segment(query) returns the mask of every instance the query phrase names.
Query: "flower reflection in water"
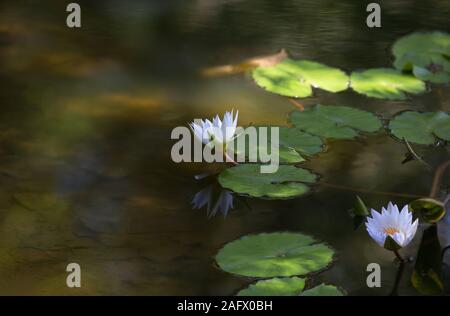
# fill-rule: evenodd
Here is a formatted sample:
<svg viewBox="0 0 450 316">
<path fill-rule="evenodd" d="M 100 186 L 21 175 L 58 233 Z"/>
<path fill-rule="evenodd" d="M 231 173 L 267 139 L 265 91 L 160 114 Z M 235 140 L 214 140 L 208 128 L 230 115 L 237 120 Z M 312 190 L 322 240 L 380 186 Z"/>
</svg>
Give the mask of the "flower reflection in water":
<svg viewBox="0 0 450 316">
<path fill-rule="evenodd" d="M 232 193 L 228 190 L 224 189 L 219 185 L 217 183 L 213 183 L 201 190 L 196 193 L 192 201 L 192 205 L 193 209 L 201 209 L 205 207 L 207 211 L 207 216 L 210 218 L 215 216 L 219 212 L 225 217 L 226 217 L 230 209 L 234 208 L 233 203 L 234 198 Z"/>
</svg>

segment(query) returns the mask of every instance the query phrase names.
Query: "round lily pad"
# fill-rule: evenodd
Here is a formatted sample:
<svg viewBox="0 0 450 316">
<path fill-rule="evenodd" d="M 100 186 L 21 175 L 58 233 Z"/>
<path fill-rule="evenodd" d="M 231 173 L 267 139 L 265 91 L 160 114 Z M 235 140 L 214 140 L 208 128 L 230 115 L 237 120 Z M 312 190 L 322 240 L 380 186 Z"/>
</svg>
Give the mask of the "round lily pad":
<svg viewBox="0 0 450 316">
<path fill-rule="evenodd" d="M 237 137 L 235 144 L 235 149 L 236 153 L 239 153 L 245 149 L 245 154 L 246 158 L 252 157 L 256 157 L 256 161 L 251 162 L 261 162 L 259 155 L 259 151 L 261 150 L 265 153 L 271 153 L 271 128 L 278 128 L 279 158 L 280 163 L 298 163 L 305 160 L 301 155 L 313 155 L 322 151 L 323 149 L 323 143 L 320 137 L 303 132 L 295 128 L 290 128 L 282 126 L 250 126 L 255 128 L 252 141 L 250 141 L 252 136 L 249 136 L 253 133 L 243 133 Z M 265 141 L 261 141 L 261 128 L 265 128 L 267 129 L 263 132 L 268 140 Z M 238 145 L 241 141 L 245 141 L 245 146 L 240 150 L 238 149 Z"/>
<path fill-rule="evenodd" d="M 391 120 L 389 124 L 389 128 L 394 136 L 400 139 L 404 138 L 408 141 L 420 144 L 429 145 L 436 143 L 437 139 L 441 139 L 446 141 L 450 141 L 450 116 L 444 112 L 429 112 L 423 113 L 411 111 L 406 111 L 398 115 Z"/>
<path fill-rule="evenodd" d="M 297 296 L 303 289 L 305 285 L 305 279 L 297 277 L 292 277 L 290 278 L 274 278 L 266 280 L 261 280 L 253 284 L 249 285 L 249 287 L 240 291 L 237 295 L 240 296 Z"/>
<path fill-rule="evenodd" d="M 415 94 L 423 93 L 426 89 L 425 83 L 411 75 L 404 74 L 397 70 L 384 68 L 377 69 L 372 69 L 360 72 L 353 72 L 351 76 L 351 87 L 357 92 L 374 98 L 394 100 L 402 100 L 406 99 L 406 93 Z"/>
<path fill-rule="evenodd" d="M 392 51 L 395 57 L 394 66 L 400 70 L 412 71 L 414 75 L 418 78 L 436 83 L 446 83 L 450 82 L 450 33 L 437 32 L 426 32 L 414 33 L 401 38 L 393 45 Z"/>
<path fill-rule="evenodd" d="M 321 284 L 311 289 L 305 291 L 300 294 L 300 296 L 343 296 L 344 294 L 345 293 L 335 286 L 331 285 Z"/>
<path fill-rule="evenodd" d="M 395 42 L 392 48 L 392 51 L 395 57 L 400 57 L 404 55 L 412 52 L 417 53 L 438 53 L 444 55 L 450 55 L 450 34 L 438 31 L 432 32 L 418 32 L 410 34 L 399 39 Z"/>
<path fill-rule="evenodd" d="M 294 128 L 280 127 L 279 133 L 280 137 L 280 144 L 286 147 L 292 148 L 301 154 L 306 155 L 313 155 L 323 151 L 323 143 L 320 137 L 303 132 L 298 129 Z"/>
<path fill-rule="evenodd" d="M 381 128 L 381 122 L 376 116 L 369 112 L 344 106 L 319 105 L 307 108 L 303 111 L 293 111 L 289 119 L 296 127 L 309 133 L 327 138 L 344 139 L 350 139 L 358 136 L 358 131 L 369 132 L 374 132 Z"/>
<path fill-rule="evenodd" d="M 248 235 L 227 244 L 220 250 L 216 257 L 216 261 L 220 268 L 229 273 L 251 277 L 275 277 L 280 276 L 285 277 L 299 275 L 303 275 L 326 268 L 332 262 L 333 256 L 333 250 L 325 244 L 319 242 L 310 236 L 298 233 L 280 232 L 274 233 L 264 233 L 256 235 Z"/>
<path fill-rule="evenodd" d="M 309 97 L 312 93 L 312 87 L 322 89 L 331 92 L 339 92 L 347 89 L 349 80 L 347 74 L 339 69 L 330 67 L 316 62 L 305 60 L 299 60 L 285 59 L 285 60 L 273 66 L 265 67 L 259 67 L 254 70 L 252 74 L 254 79 L 257 84 L 267 90 L 284 96 L 295 97 Z"/>
<path fill-rule="evenodd" d="M 309 192 L 309 186 L 305 183 L 315 183 L 317 176 L 306 169 L 298 168 L 294 166 L 284 165 L 280 165 L 277 171 L 273 173 L 261 173 L 261 165 L 257 164 L 242 164 L 225 170 L 219 175 L 218 180 L 222 187 L 229 189 L 237 193 L 249 195 L 255 197 L 282 198 L 291 198 L 299 196 Z"/>
</svg>

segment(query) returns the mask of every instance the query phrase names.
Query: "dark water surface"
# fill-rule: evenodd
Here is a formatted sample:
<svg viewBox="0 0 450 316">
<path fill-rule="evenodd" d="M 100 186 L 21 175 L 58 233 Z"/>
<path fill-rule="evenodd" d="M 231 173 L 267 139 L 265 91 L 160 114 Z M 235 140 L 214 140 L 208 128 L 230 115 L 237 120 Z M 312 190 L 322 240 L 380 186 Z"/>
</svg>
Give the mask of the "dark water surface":
<svg viewBox="0 0 450 316">
<path fill-rule="evenodd" d="M 82 8 L 82 29 L 70 29 L 65 26 L 65 1 L 1 1 L 0 6 L 0 294 L 126 294 L 231 295 L 251 281 L 224 273 L 216 268 L 213 257 L 223 244 L 249 233 L 280 231 L 296 231 L 309 234 L 330 244 L 337 251 L 336 262 L 329 270 L 312 277 L 311 284 L 323 282 L 339 285 L 350 294 L 388 295 L 394 283 L 396 268 L 391 254 L 377 246 L 362 229 L 355 231 L 347 210 L 353 206 L 354 192 L 319 183 L 308 196 L 285 201 L 235 200 L 235 206 L 225 218 L 220 214 L 210 218 L 205 210 L 192 210 L 191 203 L 194 195 L 208 184 L 194 180 L 194 175 L 205 171 L 205 164 L 175 164 L 170 160 L 171 130 L 196 118 L 213 116 L 226 110 L 239 109 L 239 124 L 260 123 L 285 124 L 288 113 L 294 109 L 287 99 L 262 91 L 244 74 L 204 79 L 198 72 L 205 67 L 236 62 L 254 56 L 273 53 L 285 47 L 293 57 L 316 60 L 349 72 L 358 69 L 391 65 L 390 45 L 402 35 L 419 30 L 450 30 L 450 2 L 439 0 L 382 0 L 382 29 L 368 29 L 365 25 L 367 1 L 295 0 L 101 1 L 79 1 Z M 322 176 L 321 181 L 333 185 L 420 195 L 428 195 L 432 174 L 419 163 L 401 164 L 405 151 L 402 145 L 381 132 L 352 141 L 333 141 L 328 143 L 328 150 L 305 164 Z M 352 106 L 374 112 L 385 118 L 405 109 L 450 111 L 450 88 L 436 85 L 430 92 L 403 102 L 389 102 L 367 98 L 349 91 L 336 94 L 321 92 L 303 102 L 308 105 L 318 103 Z M 382 289 L 366 288 L 366 265 L 376 261 L 382 265 Z M 378 194 L 359 193 L 371 207 L 379 208 L 390 200 L 403 205 L 411 198 Z M 65 268 L 70 261 L 82 266 L 82 288 L 67 289 Z M 411 266 L 407 266 L 398 291 L 400 295 L 419 294 L 410 284 Z M 427 150 L 418 147 L 436 165 L 445 154 L 445 149 Z M 411 253 L 421 240 L 417 235 Z"/>
</svg>

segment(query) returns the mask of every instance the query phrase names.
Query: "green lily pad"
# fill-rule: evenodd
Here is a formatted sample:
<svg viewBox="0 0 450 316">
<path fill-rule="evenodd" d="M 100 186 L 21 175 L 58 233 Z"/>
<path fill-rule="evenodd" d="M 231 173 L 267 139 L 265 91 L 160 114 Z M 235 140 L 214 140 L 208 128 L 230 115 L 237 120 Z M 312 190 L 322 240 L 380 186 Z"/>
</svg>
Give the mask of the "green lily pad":
<svg viewBox="0 0 450 316">
<path fill-rule="evenodd" d="M 300 294 L 300 296 L 343 296 L 346 294 L 345 293 L 335 286 L 331 285 L 321 284 L 311 289 L 305 291 Z"/>
<path fill-rule="evenodd" d="M 298 129 L 294 128 L 280 127 L 279 133 L 280 135 L 280 144 L 287 147 L 292 148 L 301 154 L 306 155 L 313 155 L 323 151 L 323 143 L 320 137 L 303 132 Z"/>
<path fill-rule="evenodd" d="M 382 126 L 380 121 L 376 116 L 371 113 L 357 109 L 344 106 L 318 105 L 308 108 L 303 111 L 294 111 L 290 116 L 290 120 L 296 127 L 309 133 L 327 138 L 344 139 L 350 139 L 358 136 L 358 131 L 369 132 L 375 132 Z"/>
<path fill-rule="evenodd" d="M 292 277 L 290 278 L 276 278 L 265 280 L 261 280 L 253 284 L 249 285 L 249 287 L 240 291 L 236 296 L 295 296 L 299 294 L 303 289 L 305 285 L 305 279 L 297 277 Z"/>
<path fill-rule="evenodd" d="M 450 141 L 450 116 L 444 112 L 429 112 L 423 113 L 411 111 L 406 111 L 398 115 L 391 120 L 389 124 L 389 128 L 394 136 L 400 139 L 404 138 L 408 141 L 420 144 L 429 145 L 434 144 L 439 139 Z"/>
<path fill-rule="evenodd" d="M 450 35 L 446 33 L 437 32 L 419 33 L 414 33 L 401 38 L 393 45 L 392 51 L 395 57 L 394 66 L 400 70 L 412 71 L 414 75 L 418 78 L 436 83 L 446 83 L 450 82 Z"/>
<path fill-rule="evenodd" d="M 331 92 L 339 92 L 347 89 L 349 80 L 348 76 L 343 71 L 316 62 L 305 60 L 297 60 L 287 59 L 275 65 L 267 67 L 259 67 L 254 70 L 252 74 L 255 81 L 258 85 L 267 90 L 284 96 L 295 97 L 309 97 L 312 93 L 312 87 L 322 89 Z"/>
<path fill-rule="evenodd" d="M 231 273 L 251 277 L 286 277 L 290 276 L 303 275 L 326 268 L 333 261 L 333 250 L 323 243 L 319 243 L 313 238 L 307 235 L 298 233 L 278 232 L 276 233 L 264 233 L 256 235 L 248 235 L 229 243 L 222 248 L 216 256 L 216 260 L 219 267 L 225 271 Z"/>
<path fill-rule="evenodd" d="M 250 146 L 249 138 L 246 134 L 242 134 L 236 139 L 235 148 L 236 153 L 240 153 L 236 145 L 245 138 L 245 153 L 247 158 L 252 157 L 256 157 L 258 160 L 253 162 L 261 162 L 258 154 L 259 150 L 263 150 L 263 152 L 271 153 L 271 127 L 277 127 L 279 130 L 279 151 L 280 163 L 298 163 L 305 160 L 301 155 L 313 155 L 322 151 L 323 149 L 323 143 L 320 137 L 319 137 L 306 133 L 294 128 L 290 128 L 281 126 L 254 126 L 256 129 L 256 133 L 257 139 L 255 138 Z M 260 139 L 261 127 L 267 127 L 267 141 L 261 143 Z"/>
<path fill-rule="evenodd" d="M 438 53 L 442 55 L 450 56 L 450 35 L 443 32 L 435 31 L 433 32 L 423 32 L 413 33 L 403 37 L 396 41 L 392 47 L 392 51 L 395 57 L 400 57 L 408 53 L 414 52 L 415 53 Z"/>
<path fill-rule="evenodd" d="M 360 72 L 353 72 L 351 76 L 351 87 L 357 92 L 374 98 L 394 100 L 403 100 L 407 98 L 405 93 L 416 94 L 423 93 L 426 89 L 425 83 L 411 75 L 404 74 L 394 69 L 380 68 L 378 69 L 372 69 Z"/>
<path fill-rule="evenodd" d="M 412 211 L 420 213 L 422 217 L 426 222 L 434 224 L 441 220 L 446 214 L 445 205 L 441 202 L 437 200 L 430 198 L 421 198 L 410 202 L 409 207 Z"/>
<path fill-rule="evenodd" d="M 315 183 L 317 176 L 306 169 L 298 168 L 294 166 L 280 165 L 278 169 L 275 173 L 261 173 L 260 164 L 241 164 L 225 170 L 219 175 L 218 180 L 222 187 L 229 189 L 237 193 L 249 195 L 255 197 L 284 198 L 291 198 L 299 196 L 309 192 L 309 186 L 305 183 Z"/>
<path fill-rule="evenodd" d="M 332 285 L 321 284 L 311 289 L 309 289 L 303 292 L 305 285 L 305 279 L 297 277 L 287 277 L 285 278 L 274 278 L 266 280 L 261 280 L 240 291 L 237 296 L 313 296 L 343 296 L 344 292 Z"/>
</svg>

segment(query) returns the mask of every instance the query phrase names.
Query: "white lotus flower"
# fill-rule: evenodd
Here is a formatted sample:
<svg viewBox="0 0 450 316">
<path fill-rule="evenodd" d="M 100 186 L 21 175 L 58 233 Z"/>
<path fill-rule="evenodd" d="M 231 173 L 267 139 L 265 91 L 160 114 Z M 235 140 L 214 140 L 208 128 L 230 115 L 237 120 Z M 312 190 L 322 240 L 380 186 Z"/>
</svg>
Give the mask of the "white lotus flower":
<svg viewBox="0 0 450 316">
<path fill-rule="evenodd" d="M 412 224 L 412 214 L 408 209 L 408 205 L 404 206 L 400 213 L 397 206 L 389 202 L 387 209 L 386 210 L 383 206 L 381 214 L 372 209 L 371 212 L 372 218 L 367 217 L 366 227 L 369 234 L 380 246 L 384 247 L 386 239 L 389 235 L 400 247 L 404 247 L 409 244 L 415 235 L 417 230 L 418 222 L 417 218 Z"/>
<path fill-rule="evenodd" d="M 235 134 L 237 125 L 238 115 L 238 110 L 233 120 L 233 111 L 224 113 L 223 121 L 221 120 L 217 114 L 211 123 L 211 121 L 207 119 L 197 122 L 193 122 L 189 124 L 194 133 L 195 136 L 206 145 L 211 145 L 211 142 L 214 142 L 214 144 L 224 146 L 232 140 Z"/>
</svg>

